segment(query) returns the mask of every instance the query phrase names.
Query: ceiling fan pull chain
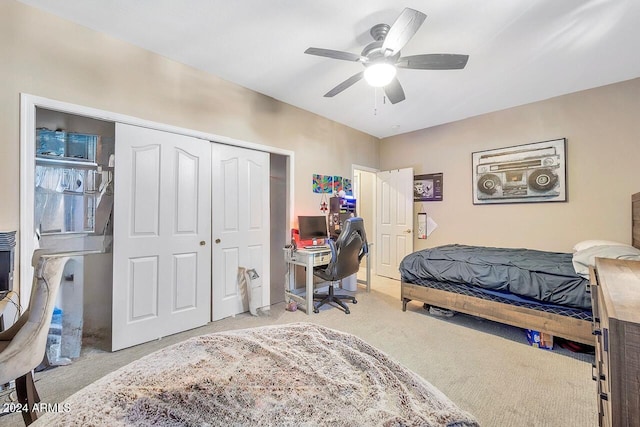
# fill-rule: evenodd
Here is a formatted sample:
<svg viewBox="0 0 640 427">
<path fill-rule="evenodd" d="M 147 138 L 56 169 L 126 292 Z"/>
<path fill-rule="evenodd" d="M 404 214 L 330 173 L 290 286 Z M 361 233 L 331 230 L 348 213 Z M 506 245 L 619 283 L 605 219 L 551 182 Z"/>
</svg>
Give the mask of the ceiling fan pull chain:
<svg viewBox="0 0 640 427">
<path fill-rule="evenodd" d="M 377 101 L 378 89 L 376 86 L 374 89 L 374 116 L 377 116 Z"/>
</svg>

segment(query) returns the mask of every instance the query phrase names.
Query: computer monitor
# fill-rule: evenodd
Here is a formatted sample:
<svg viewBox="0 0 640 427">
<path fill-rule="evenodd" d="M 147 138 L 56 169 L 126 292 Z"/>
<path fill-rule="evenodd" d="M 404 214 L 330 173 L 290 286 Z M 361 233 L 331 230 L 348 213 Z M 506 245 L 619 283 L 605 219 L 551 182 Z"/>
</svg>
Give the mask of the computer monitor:
<svg viewBox="0 0 640 427">
<path fill-rule="evenodd" d="M 308 240 L 321 238 L 323 239 L 328 237 L 327 221 L 325 216 L 298 216 L 299 236 L 301 240 Z"/>
</svg>

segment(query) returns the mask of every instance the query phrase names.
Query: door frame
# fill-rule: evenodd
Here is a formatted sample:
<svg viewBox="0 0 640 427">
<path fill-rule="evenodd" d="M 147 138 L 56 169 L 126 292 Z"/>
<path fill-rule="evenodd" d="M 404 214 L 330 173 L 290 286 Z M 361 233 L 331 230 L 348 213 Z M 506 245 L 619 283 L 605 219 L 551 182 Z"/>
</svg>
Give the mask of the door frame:
<svg viewBox="0 0 640 427">
<path fill-rule="evenodd" d="M 373 209 L 370 228 L 367 237 L 367 241 L 372 244 L 373 248 L 370 248 L 370 253 L 367 262 L 371 264 L 369 268 L 371 269 L 371 273 L 375 275 L 377 274 L 376 266 L 377 258 L 375 255 L 376 250 L 375 245 L 377 233 L 377 213 L 378 209 L 377 202 L 378 204 L 377 198 L 376 183 L 374 179 L 372 195 L 372 203 Z M 351 173 L 352 182 L 355 182 L 355 171 L 357 170 L 375 174 L 380 171 L 380 169 L 354 164 L 352 164 Z"/>
<path fill-rule="evenodd" d="M 211 143 L 221 143 L 286 156 L 287 160 L 288 187 L 287 198 L 287 224 L 291 224 L 293 216 L 293 196 L 295 192 L 294 180 L 295 172 L 294 167 L 295 155 L 293 151 L 271 146 L 245 141 L 224 136 L 161 123 L 143 119 L 136 117 L 29 94 L 20 93 L 20 219 L 18 244 L 19 282 L 19 299 L 22 307 L 28 307 L 32 283 L 33 271 L 31 264 L 31 258 L 35 245 L 33 236 L 35 232 L 34 225 L 35 143 L 36 108 L 43 108 L 105 121 L 116 122 L 189 136 L 205 140 Z M 289 237 L 286 232 L 283 241 L 288 241 Z"/>
</svg>

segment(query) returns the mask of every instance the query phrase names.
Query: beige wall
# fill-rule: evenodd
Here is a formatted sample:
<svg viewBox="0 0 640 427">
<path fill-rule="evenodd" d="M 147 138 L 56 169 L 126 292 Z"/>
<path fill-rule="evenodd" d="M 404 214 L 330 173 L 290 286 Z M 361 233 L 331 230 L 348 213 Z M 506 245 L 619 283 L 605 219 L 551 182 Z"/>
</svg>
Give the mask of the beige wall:
<svg viewBox="0 0 640 427">
<path fill-rule="evenodd" d="M 413 167 L 416 174 L 443 172 L 444 201 L 424 203 L 424 208 L 439 226 L 427 240 L 415 240 L 416 249 L 451 243 L 530 248 L 570 252 L 573 244 L 580 240 L 593 238 L 608 239 L 630 243 L 631 225 L 630 202 L 631 194 L 640 191 L 640 78 L 629 81 L 551 99 L 382 140 L 380 155 L 382 169 Z M 567 180 L 568 202 L 523 204 L 472 205 L 471 152 L 567 137 Z"/>
<path fill-rule="evenodd" d="M 640 155 L 640 79 L 577 93 L 382 140 L 377 139 L 318 116 L 256 93 L 202 72 L 11 0 L 0 1 L 0 80 L 0 183 L 0 230 L 13 230 L 19 228 L 19 93 L 26 93 L 133 116 L 154 121 L 294 151 L 295 155 L 295 214 L 317 214 L 321 196 L 311 193 L 311 173 L 350 176 L 352 163 L 382 169 L 413 166 L 415 173 L 444 172 L 444 201 L 424 203 L 425 209 L 440 227 L 426 240 L 416 240 L 416 248 L 456 242 L 463 243 L 568 251 L 576 241 L 588 238 L 606 238 L 628 242 L 630 233 L 630 194 L 640 191 L 637 165 Z M 471 190 L 471 152 L 552 139 L 562 137 L 568 139 L 568 202 L 473 206 Z"/>
<path fill-rule="evenodd" d="M 311 192 L 312 173 L 351 176 L 351 163 L 378 167 L 378 139 L 181 64 L 12 0 L 2 0 L 0 4 L 0 123 L 0 207 L 0 230 L 14 230 L 19 228 L 19 93 L 25 93 L 246 141 L 295 151 L 295 213 L 319 214 L 320 196 Z"/>
</svg>

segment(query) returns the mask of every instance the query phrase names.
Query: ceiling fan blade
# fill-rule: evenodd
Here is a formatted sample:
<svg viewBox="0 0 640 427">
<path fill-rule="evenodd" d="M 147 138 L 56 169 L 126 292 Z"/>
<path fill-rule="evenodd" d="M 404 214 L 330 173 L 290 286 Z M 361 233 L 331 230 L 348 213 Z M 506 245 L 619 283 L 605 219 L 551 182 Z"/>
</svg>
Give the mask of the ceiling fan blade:
<svg viewBox="0 0 640 427">
<path fill-rule="evenodd" d="M 358 81 L 361 80 L 364 74 L 364 71 L 361 71 L 339 84 L 324 95 L 324 97 L 332 97 L 340 93 L 354 84 Z"/>
<path fill-rule="evenodd" d="M 426 18 L 425 14 L 416 10 L 408 8 L 405 8 L 389 30 L 382 44 L 382 52 L 389 56 L 393 55 L 402 49 L 405 45 L 416 33 Z"/>
<path fill-rule="evenodd" d="M 401 101 L 405 100 L 405 95 L 402 87 L 398 79 L 394 78 L 389 84 L 384 87 L 385 94 L 392 104 L 395 104 Z"/>
<path fill-rule="evenodd" d="M 336 59 L 356 62 L 361 60 L 364 58 L 360 55 L 348 52 L 319 48 L 309 47 L 304 53 L 308 54 Z"/>
<path fill-rule="evenodd" d="M 415 69 L 437 70 L 462 69 L 466 66 L 469 57 L 468 55 L 452 54 L 424 54 L 422 55 L 418 55 L 403 57 L 399 58 L 395 65 L 400 68 Z"/>
</svg>

